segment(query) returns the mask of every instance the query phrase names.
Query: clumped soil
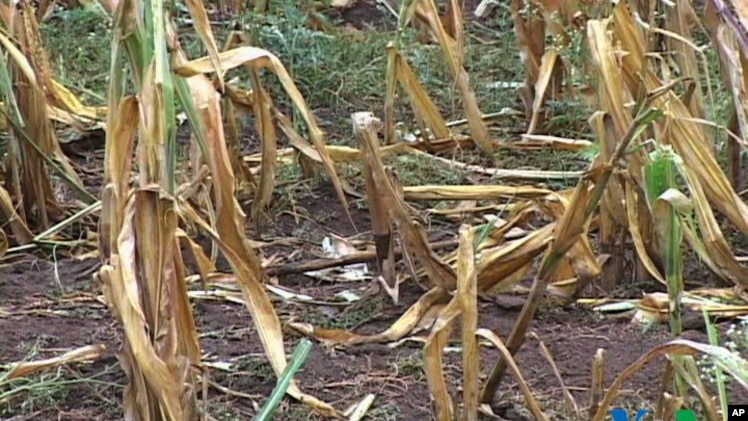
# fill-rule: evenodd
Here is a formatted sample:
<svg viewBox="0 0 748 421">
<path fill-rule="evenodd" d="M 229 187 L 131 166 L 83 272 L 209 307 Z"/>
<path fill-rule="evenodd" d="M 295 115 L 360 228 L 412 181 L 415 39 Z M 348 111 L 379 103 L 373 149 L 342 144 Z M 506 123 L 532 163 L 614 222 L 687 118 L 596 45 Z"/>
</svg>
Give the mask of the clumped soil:
<svg viewBox="0 0 748 421">
<path fill-rule="evenodd" d="M 65 350 L 89 344 L 105 344 L 104 356 L 94 363 L 68 366 L 62 373 L 65 378 L 82 379 L 96 377 L 97 382 L 83 381 L 57 389 L 49 387 L 24 394 L 0 408 L 0 419 L 69 420 L 122 420 L 121 401 L 126 379 L 116 358 L 122 338 L 118 324 L 95 297 L 101 293 L 92 276 L 99 266 L 98 258 L 78 259 L 62 254 L 48 257 L 21 255 L 0 266 L 0 363 L 28 358 L 46 358 Z M 296 379 L 305 391 L 342 409 L 373 392 L 377 396 L 367 420 L 431 420 L 431 400 L 422 364 L 422 342 L 406 341 L 395 349 L 379 343 L 343 349 L 329 349 L 317 343 Z M 646 352 L 671 339 L 664 324 L 645 331 L 625 318 L 601 317 L 588 309 L 571 305 L 564 308 L 550 304 L 543 306 L 530 328 L 549 350 L 564 383 L 584 411 L 588 404 L 592 360 L 598 349 L 605 349 L 605 385 Z M 205 362 L 231 362 L 231 370 L 210 369 L 209 379 L 237 394 L 210 388 L 208 398 L 210 414 L 217 419 L 249 419 L 254 413 L 253 403 L 261 405 L 275 386 L 275 377 L 263 353 L 261 344 L 246 307 L 226 301 L 194 299 L 194 310 Z M 322 239 L 331 233 L 347 237 L 355 234 L 329 184 L 294 189 L 293 210 L 271 209 L 272 218 L 264 223 L 258 233 L 254 227 L 247 228 L 250 238 L 268 241 L 279 238 L 297 238 L 292 246 L 275 245 L 261 250 L 262 257 L 291 256 L 296 260 L 315 257 Z M 400 306 L 394 309 L 373 304 L 350 312 L 346 308 L 293 303 L 272 298 L 282 321 L 308 322 L 318 326 L 354 328 L 357 332 L 372 333 L 386 329 L 424 292 L 416 284 L 408 283 L 402 286 Z M 563 411 L 563 395 L 556 376 L 536 339 L 530 338 L 515 358 L 522 374 L 550 419 L 570 419 L 569 413 Z M 617 403 L 636 407 L 656 400 L 665 366 L 660 359 L 633 376 L 625 385 Z M 479 326 L 491 330 L 505 341 L 517 318 L 521 301 L 513 306 L 480 300 Z M 296 274 L 278 277 L 278 284 L 317 298 L 328 298 L 342 289 L 363 291 L 369 284 L 356 282 L 339 285 Z M 69 152 L 83 170 L 83 179 L 94 194 L 100 191 L 103 141 L 96 139 Z M 509 421 L 531 419 L 523 404 L 520 389 L 508 374 L 493 405 L 495 412 Z M 358 28 L 390 29 L 393 20 L 370 2 L 359 2 L 359 6 L 338 14 L 347 23 Z M 444 357 L 450 388 L 458 398 L 461 375 L 461 354 L 447 351 Z M 282 403 L 277 420 L 309 420 L 306 408 L 288 399 Z M 481 347 L 481 372 L 484 379 L 499 354 L 494 348 Z M 350 211 L 359 230 L 369 230 L 369 211 L 353 204 Z M 432 239 L 452 238 L 458 227 L 443 224 L 431 232 Z M 745 390 L 730 386 L 730 403 L 748 402 Z M 706 343 L 706 335 L 701 330 L 687 330 L 683 337 Z M 288 354 L 301 337 L 286 328 Z M 690 264 L 688 275 L 709 278 L 699 268 Z M 466 13 L 470 15 L 477 2 L 466 4 Z M 219 262 L 219 269 L 228 269 L 224 262 Z"/>
</svg>

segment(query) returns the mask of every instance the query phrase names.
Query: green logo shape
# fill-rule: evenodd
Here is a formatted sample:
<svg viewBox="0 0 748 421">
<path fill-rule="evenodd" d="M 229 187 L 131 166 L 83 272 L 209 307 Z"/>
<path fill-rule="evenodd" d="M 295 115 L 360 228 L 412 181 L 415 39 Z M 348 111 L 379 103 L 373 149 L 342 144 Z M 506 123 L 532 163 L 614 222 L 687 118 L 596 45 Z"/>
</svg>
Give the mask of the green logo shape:
<svg viewBox="0 0 748 421">
<path fill-rule="evenodd" d="M 679 409 L 675 414 L 675 421 L 696 421 L 696 415 L 694 411 L 689 409 Z"/>
</svg>

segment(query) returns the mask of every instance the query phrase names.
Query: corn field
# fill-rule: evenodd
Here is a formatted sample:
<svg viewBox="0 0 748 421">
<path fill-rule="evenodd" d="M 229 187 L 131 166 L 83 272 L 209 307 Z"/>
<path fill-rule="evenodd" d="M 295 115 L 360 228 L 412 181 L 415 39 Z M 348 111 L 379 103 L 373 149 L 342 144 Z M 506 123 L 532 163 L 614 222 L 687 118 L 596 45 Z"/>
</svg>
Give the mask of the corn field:
<svg viewBox="0 0 748 421">
<path fill-rule="evenodd" d="M 0 145 L 0 419 L 267 420 L 621 420 L 645 409 L 656 419 L 728 420 L 728 405 L 748 404 L 748 208 L 744 158 L 748 135 L 748 5 L 738 0 L 485 0 L 179 1 L 147 0 L 19 1 L 0 5 L 0 108 L 3 117 Z"/>
</svg>

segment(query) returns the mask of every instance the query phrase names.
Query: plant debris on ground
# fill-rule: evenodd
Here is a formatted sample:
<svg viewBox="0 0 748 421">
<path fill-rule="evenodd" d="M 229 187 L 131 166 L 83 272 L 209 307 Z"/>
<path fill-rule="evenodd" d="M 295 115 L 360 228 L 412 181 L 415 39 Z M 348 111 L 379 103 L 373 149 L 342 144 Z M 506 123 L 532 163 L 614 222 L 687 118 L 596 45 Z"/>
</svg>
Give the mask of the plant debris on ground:
<svg viewBox="0 0 748 421">
<path fill-rule="evenodd" d="M 739 1 L 454 1 L 412 0 L 177 2 L 99 0 L 95 2 L 27 2 L 2 6 L 0 82 L 4 119 L 0 147 L 0 414 L 2 420 L 257 419 L 259 413 L 280 420 L 604 420 L 611 408 L 648 409 L 660 419 L 672 419 L 677 409 L 692 409 L 699 419 L 722 420 L 728 404 L 748 404 L 748 296 L 748 206 L 745 201 L 743 152 L 747 135 L 748 10 Z"/>
</svg>

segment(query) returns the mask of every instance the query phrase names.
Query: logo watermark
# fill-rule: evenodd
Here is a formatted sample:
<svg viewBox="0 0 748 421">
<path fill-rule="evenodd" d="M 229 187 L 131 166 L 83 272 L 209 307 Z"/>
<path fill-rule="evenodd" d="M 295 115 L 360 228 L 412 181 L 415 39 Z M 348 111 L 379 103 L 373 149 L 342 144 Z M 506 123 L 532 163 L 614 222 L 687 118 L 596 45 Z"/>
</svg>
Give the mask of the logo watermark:
<svg viewBox="0 0 748 421">
<path fill-rule="evenodd" d="M 634 414 L 630 414 L 627 410 L 619 408 L 609 410 L 613 421 L 646 421 L 645 416 L 650 412 L 645 409 L 640 409 Z M 728 405 L 727 412 L 727 421 L 748 421 L 748 405 Z M 693 410 L 687 409 L 678 409 L 674 416 L 674 421 L 697 421 L 696 414 Z M 647 419 L 651 419 L 651 417 L 647 417 Z"/>
<path fill-rule="evenodd" d="M 650 412 L 645 409 L 639 409 L 636 413 L 633 419 L 629 418 L 628 412 L 624 409 L 617 408 L 615 409 L 611 409 L 610 413 L 613 421 L 644 421 L 644 417 Z M 676 411 L 674 419 L 676 421 L 697 421 L 695 411 L 688 409 L 681 409 Z"/>
</svg>

